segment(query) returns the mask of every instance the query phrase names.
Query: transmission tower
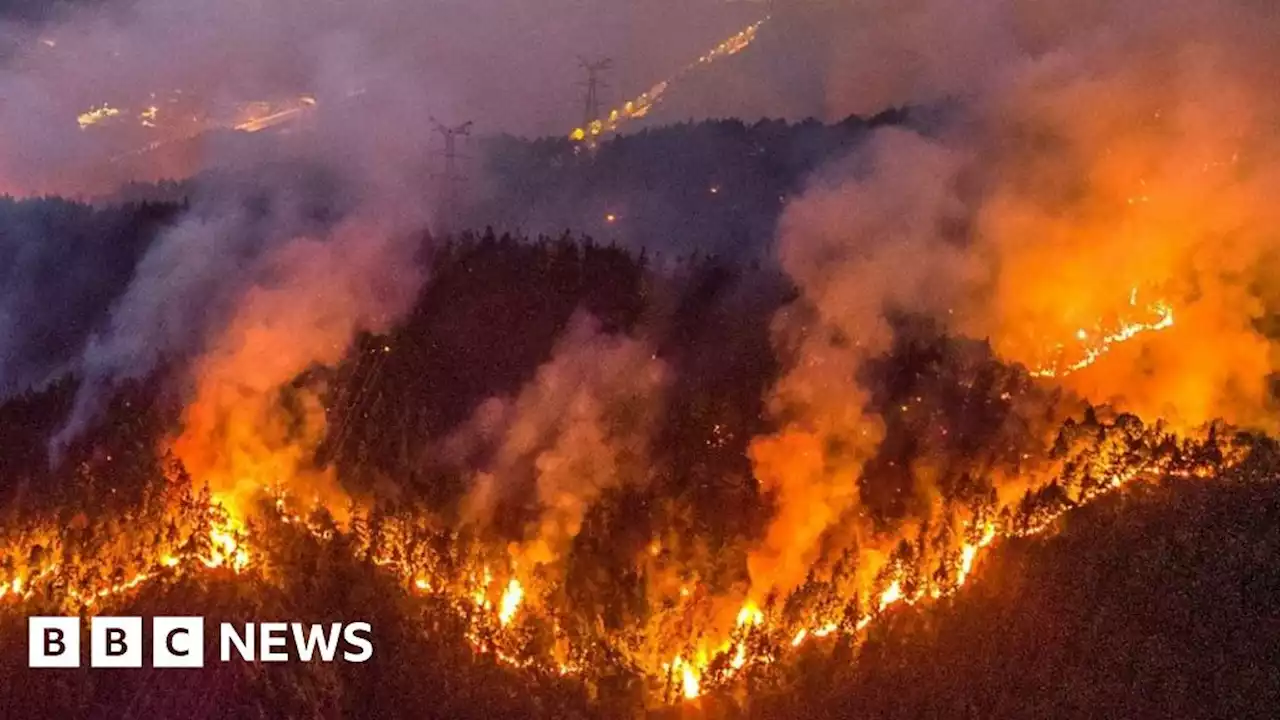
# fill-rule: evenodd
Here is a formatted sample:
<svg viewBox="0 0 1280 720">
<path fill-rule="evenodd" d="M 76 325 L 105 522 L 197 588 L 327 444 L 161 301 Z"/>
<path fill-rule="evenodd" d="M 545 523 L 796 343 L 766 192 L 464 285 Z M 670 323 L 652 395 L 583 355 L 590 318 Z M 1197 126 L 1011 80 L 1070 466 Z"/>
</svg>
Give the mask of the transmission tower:
<svg viewBox="0 0 1280 720">
<path fill-rule="evenodd" d="M 583 129 L 590 134 L 591 124 L 600 118 L 600 90 L 609 87 L 600 80 L 600 74 L 612 67 L 612 59 L 604 58 L 593 62 L 579 56 L 580 66 L 588 73 L 585 85 L 584 116 Z"/>
<path fill-rule="evenodd" d="M 440 134 L 444 142 L 443 152 L 444 162 L 444 172 L 437 176 L 441 179 L 438 211 L 442 228 L 447 232 L 454 230 L 458 214 L 459 186 L 467 179 L 457 171 L 457 160 L 466 158 L 457 153 L 457 138 L 469 136 L 473 122 L 469 121 L 453 126 L 446 125 L 430 116 L 434 131 Z"/>
</svg>

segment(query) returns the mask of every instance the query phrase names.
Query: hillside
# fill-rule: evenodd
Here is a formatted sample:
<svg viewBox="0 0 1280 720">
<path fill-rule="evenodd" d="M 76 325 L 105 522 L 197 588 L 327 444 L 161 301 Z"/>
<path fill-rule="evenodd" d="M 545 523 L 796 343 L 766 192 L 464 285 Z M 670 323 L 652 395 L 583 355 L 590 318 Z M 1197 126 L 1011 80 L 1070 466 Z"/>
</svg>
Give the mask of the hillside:
<svg viewBox="0 0 1280 720">
<path fill-rule="evenodd" d="M 703 696 L 672 709 L 672 686 L 643 668 L 645 634 L 673 630 L 662 565 L 631 564 L 657 536 L 689 577 L 713 594 L 741 586 L 741 539 L 758 534 L 763 505 L 745 462 L 749 440 L 766 431 L 758 399 L 778 373 L 769 351 L 767 320 L 792 295 L 780 276 L 711 259 L 688 261 L 672 274 L 653 274 L 642 257 L 580 239 L 527 239 L 482 235 L 432 245 L 434 274 L 405 320 L 387 335 L 364 337 L 336 369 L 300 376 L 286 407 L 318 387 L 330 428 L 313 461 L 333 466 L 358 515 L 335 525 L 336 508 L 265 504 L 239 533 L 245 565 L 226 554 L 221 519 L 165 446 L 178 417 L 172 366 L 119 388 L 106 414 L 52 471 L 43 452 L 74 391 L 74 378 L 0 405 L 6 450 L 2 679 L 14 717 L 104 717 L 126 711 L 150 716 L 617 717 L 641 711 L 775 717 L 1062 715 L 1238 715 L 1276 690 L 1277 676 L 1262 661 L 1277 629 L 1266 599 L 1274 589 L 1275 449 L 1269 441 L 1212 430 L 1205 439 L 1187 440 L 1042 390 L 977 344 L 951 340 L 904 316 L 894 352 L 867 370 L 889 433 L 861 488 L 862 502 L 888 537 L 903 537 L 892 556 L 907 594 L 933 586 L 955 594 L 941 600 L 867 607 L 854 595 L 845 618 L 870 618 L 866 631 L 790 646 L 788 624 L 827 607 L 836 586 L 814 581 L 764 611 L 780 625 L 745 635 L 748 668 L 717 681 L 710 666 Z M 527 501 L 512 497 L 488 532 L 455 525 L 471 483 L 454 445 L 486 398 L 518 396 L 546 377 L 581 318 L 588 311 L 605 337 L 646 336 L 672 371 L 677 392 L 657 417 L 647 482 L 607 490 L 586 516 L 563 566 L 564 589 L 529 585 L 546 609 L 529 604 L 512 627 L 492 623 L 468 598 L 490 532 L 518 538 Z M 92 614 L 201 614 L 218 619 L 366 619 L 374 625 L 377 654 L 367 665 L 214 665 L 192 674 L 26 670 L 22 622 L 27 614 L 76 611 Z M 954 584 L 947 513 L 913 531 L 908 521 L 935 491 L 954 512 L 974 512 L 1011 536 L 980 556 L 971 583 Z M 991 473 L 1005 464 L 1050 482 L 1000 510 Z M 1107 477 L 1128 467 L 1160 467 L 1108 495 Z M 571 672 L 540 661 L 567 637 L 574 646 Z M 90 607 L 75 599 L 99 586 L 104 594 Z M 514 652 L 535 662 L 524 670 L 503 659 Z"/>
</svg>

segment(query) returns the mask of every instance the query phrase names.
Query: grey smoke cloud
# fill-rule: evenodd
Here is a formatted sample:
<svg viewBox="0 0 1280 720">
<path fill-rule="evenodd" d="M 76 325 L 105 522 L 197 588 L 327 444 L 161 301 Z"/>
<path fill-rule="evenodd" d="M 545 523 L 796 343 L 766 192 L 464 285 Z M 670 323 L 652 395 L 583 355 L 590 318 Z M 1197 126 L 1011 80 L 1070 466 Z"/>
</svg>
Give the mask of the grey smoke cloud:
<svg viewBox="0 0 1280 720">
<path fill-rule="evenodd" d="M 98 211 L 63 201 L 18 202 L 0 198 L 0 398 L 31 388 L 38 388 L 66 370 L 88 336 L 104 321 L 109 307 L 128 282 L 134 267 L 150 242 L 152 232 L 130 208 Z"/>
<path fill-rule="evenodd" d="M 0 127 L 0 190 L 92 195 L 128 178 L 138 164 L 158 163 L 150 172 L 178 176 L 213 167 L 190 185 L 192 209 L 149 248 L 126 287 L 108 293 L 109 312 L 75 340 L 68 356 L 37 370 L 46 374 L 69 369 L 83 380 L 72 415 L 53 445 L 55 452 L 83 430 L 114 383 L 151 372 L 161 358 L 189 361 L 226 341 L 218 334 L 244 322 L 242 302 L 264 286 L 294 282 L 278 261 L 279 249 L 303 236 L 325 238 L 349 217 L 393 239 L 395 247 L 374 255 L 363 281 L 374 283 L 412 258 L 418 232 L 430 224 L 424 196 L 435 161 L 429 117 L 474 117 L 485 130 L 560 134 L 578 120 L 577 55 L 615 57 L 614 97 L 686 62 L 737 23 L 720 3 L 627 3 L 617 0 L 559 1 L 535 6 L 510 0 L 422 3 L 393 0 L 359 4 L 286 0 L 267 3 L 141 0 L 124 5 L 87 6 L 36 27 L 11 23 L 5 31 L 18 50 L 0 68 Z M 148 138 L 138 111 L 154 103 L 161 126 L 173 112 L 227 121 L 242 101 L 293 99 L 303 92 L 318 99 L 315 111 L 266 142 L 230 133 L 206 133 L 118 165 L 105 159 Z M 78 128 L 76 114 L 108 103 L 121 112 L 101 127 Z M 22 285 L 8 306 L 30 308 L 35 287 Z M 34 323 L 6 314 L 16 344 Z M 365 317 L 332 325 L 351 332 L 371 326 Z M 55 308 L 33 326 L 69 322 Z M 400 299 L 376 314 L 383 323 L 404 304 Z M 28 238 L 21 251 L 42 253 L 35 238 Z M 343 232 L 341 243 L 360 243 L 359 233 Z M 4 382 L 15 387 L 37 372 L 10 379 Z M 326 344 L 346 342 L 337 332 Z"/>
<path fill-rule="evenodd" d="M 280 101 L 308 93 L 318 99 L 322 125 L 339 122 L 348 129 L 341 141 L 385 144 L 388 134 L 422 149 L 430 138 L 429 114 L 448 120 L 474 119 L 479 129 L 533 135 L 564 134 L 581 120 L 578 56 L 615 58 L 604 97 L 611 103 L 642 90 L 704 51 L 746 18 L 761 12 L 717 2 L 573 0 L 527 3 L 514 0 L 444 1 L 379 0 L 355 4 L 334 0 L 239 3 L 220 0 L 140 0 L 124 5 L 90 6 L 41 27 L 9 26 L 21 51 L 0 69 L 0 123 L 7 131 L 0 149 L 0 183 L 14 191 L 94 192 L 111 182 L 119 167 L 103 167 L 102 160 L 156 134 L 134 131 L 135 141 L 110 141 L 105 133 L 78 130 L 77 113 L 106 102 L 133 115 L 155 102 L 163 119 L 173 92 L 182 91 L 182 111 L 225 117 L 236 104 L 252 100 Z M 224 148 L 198 146 L 185 164 L 223 163 Z M 308 141 L 311 151 L 329 152 L 337 138 L 321 134 Z M 137 118 L 120 116 L 118 123 L 137 124 Z"/>
<path fill-rule="evenodd" d="M 93 418 L 110 387 L 120 380 L 141 377 L 152 371 L 162 359 L 185 360 L 201 351 L 210 335 L 219 331 L 249 287 L 273 280 L 264 276 L 264 267 L 272 250 L 298 235 L 324 233 L 328 229 L 318 213 L 339 217 L 345 202 L 322 183 L 293 181 L 279 172 L 263 172 L 256 183 L 240 178 L 209 177 L 200 187 L 194 208 L 165 231 L 141 258 L 125 290 L 111 307 L 106 324 L 90 336 L 70 368 L 82 381 L 65 428 L 52 440 L 55 451 L 77 436 Z"/>
<path fill-rule="evenodd" d="M 491 398 L 478 406 L 472 418 L 442 444 L 442 455 L 467 467 L 479 467 L 462 507 L 464 520 L 487 529 L 502 502 L 530 507 L 522 532 L 512 546 L 513 557 L 524 571 L 559 560 L 579 531 L 589 508 L 609 489 L 648 482 L 650 441 L 663 405 L 669 372 L 647 340 L 602 332 L 596 319 L 580 311 L 572 318 L 548 360 L 514 398 Z"/>
</svg>

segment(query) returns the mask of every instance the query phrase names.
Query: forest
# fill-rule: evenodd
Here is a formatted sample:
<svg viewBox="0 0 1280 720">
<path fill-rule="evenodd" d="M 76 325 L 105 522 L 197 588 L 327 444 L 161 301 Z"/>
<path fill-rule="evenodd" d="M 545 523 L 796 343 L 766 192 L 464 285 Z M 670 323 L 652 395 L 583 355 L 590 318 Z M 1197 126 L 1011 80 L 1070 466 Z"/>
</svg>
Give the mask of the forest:
<svg viewBox="0 0 1280 720">
<path fill-rule="evenodd" d="M 794 592 L 763 601 L 770 623 L 747 628 L 738 641 L 750 661 L 740 673 L 726 654 L 709 660 L 696 706 L 680 702 L 681 683 L 646 667 L 655 641 L 684 633 L 714 596 L 743 587 L 745 540 L 761 535 L 770 509 L 751 472 L 749 441 L 771 429 L 763 398 L 779 372 L 768 322 L 796 293 L 778 272 L 709 255 L 690 255 L 671 271 L 655 272 L 647 255 L 576 236 L 524 237 L 487 231 L 420 240 L 431 275 L 407 314 L 386 333 L 362 335 L 335 367 L 315 367 L 281 390 L 281 407 L 314 391 L 328 421 L 308 465 L 332 468 L 350 504 L 346 509 L 265 495 L 245 526 L 227 531 L 224 513 L 167 446 L 184 402 L 175 362 L 116 388 L 100 418 L 51 466 L 47 444 L 71 406 L 78 379 L 71 373 L 11 396 L 0 408 L 2 534 L 0 672 L 8 717 L 630 717 L 641 714 L 777 717 L 1065 715 L 1248 717 L 1280 688 L 1269 654 L 1280 632 L 1271 602 L 1280 580 L 1269 560 L 1276 550 L 1275 442 L 1218 425 L 1195 439 L 1081 401 L 1000 360 L 982 342 L 946 337 L 925 319 L 900 315 L 891 352 L 861 370 L 887 430 L 858 485 L 861 506 L 884 537 L 898 538 L 880 575 L 906 598 L 937 597 L 932 602 L 872 603 L 856 590 L 856 553 L 820 562 Z M 665 365 L 670 390 L 656 414 L 642 468 L 619 461 L 612 471 L 644 477 L 599 488 L 564 556 L 543 567 L 525 590 L 541 598 L 509 625 L 484 613 L 497 596 L 474 598 L 476 567 L 501 567 L 503 541 L 519 542 L 537 496 L 508 495 L 488 523 L 464 523 L 476 452 L 455 445 L 486 399 L 519 396 L 577 336 L 588 348 L 600 338 L 640 338 Z M 198 614 L 219 619 L 366 619 L 374 628 L 376 657 L 364 666 L 216 664 L 188 673 L 26 669 L 24 619 L 30 614 Z M 951 551 L 973 517 L 1001 537 L 968 586 Z M 179 207 L 144 203 L 108 213 L 136 244 Z M 836 634 L 799 644 L 791 636 L 811 616 L 831 618 Z M 639 410 L 623 398 L 621 415 L 605 415 L 608 431 L 622 433 Z M 1024 475 L 1041 478 L 1012 498 L 998 478 Z M 691 600 L 664 587 L 671 578 L 699 588 Z M 50 201 L 8 207 L 22 218 Z"/>
</svg>

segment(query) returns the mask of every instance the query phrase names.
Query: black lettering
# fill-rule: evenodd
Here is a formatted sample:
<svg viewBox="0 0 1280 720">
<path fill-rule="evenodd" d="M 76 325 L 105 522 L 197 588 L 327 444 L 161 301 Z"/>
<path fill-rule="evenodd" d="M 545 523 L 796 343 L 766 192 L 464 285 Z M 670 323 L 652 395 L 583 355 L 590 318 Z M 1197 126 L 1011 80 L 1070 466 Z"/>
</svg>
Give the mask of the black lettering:
<svg viewBox="0 0 1280 720">
<path fill-rule="evenodd" d="M 189 631 L 184 628 L 176 628 L 169 633 L 166 637 L 166 648 L 172 655 L 184 657 L 190 654 L 190 650 L 180 651 L 176 650 L 173 643 L 173 639 L 175 635 L 180 634 L 189 635 Z"/>
<path fill-rule="evenodd" d="M 57 656 L 63 654 L 66 650 L 64 639 L 64 632 L 58 628 L 44 628 L 44 652 L 45 656 Z M 56 651 L 52 650 L 56 646 Z"/>
<path fill-rule="evenodd" d="M 121 656 L 125 654 L 127 650 L 125 641 L 126 634 L 124 630 L 120 628 L 108 628 L 106 632 L 106 646 L 105 655 L 109 657 Z"/>
</svg>

